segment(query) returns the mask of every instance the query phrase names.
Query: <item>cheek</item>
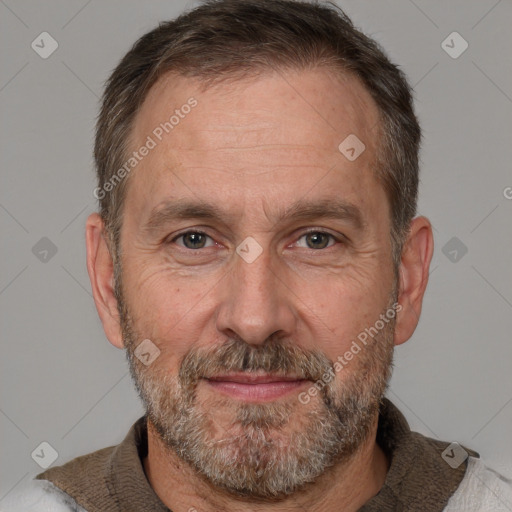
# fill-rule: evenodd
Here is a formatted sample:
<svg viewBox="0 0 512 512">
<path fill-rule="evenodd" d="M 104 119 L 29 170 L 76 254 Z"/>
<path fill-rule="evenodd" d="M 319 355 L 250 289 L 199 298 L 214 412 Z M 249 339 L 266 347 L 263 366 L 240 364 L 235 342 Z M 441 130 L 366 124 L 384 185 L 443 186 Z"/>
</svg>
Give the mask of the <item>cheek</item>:
<svg viewBox="0 0 512 512">
<path fill-rule="evenodd" d="M 333 282 L 326 280 L 324 287 L 309 295 L 304 312 L 311 320 L 310 325 L 315 331 L 312 337 L 313 343 L 332 360 L 346 352 L 360 333 L 374 324 L 384 310 L 389 301 L 390 290 L 386 285 L 385 281 L 363 279 L 363 272 L 355 272 L 350 276 Z"/>
<path fill-rule="evenodd" d="M 164 264 L 158 262 L 154 264 L 152 260 L 157 258 L 148 257 L 132 262 L 124 267 L 123 283 L 126 296 L 130 298 L 130 303 L 140 319 L 146 318 L 154 321 L 159 319 L 171 325 L 179 320 L 187 309 L 201 297 L 200 285 L 194 285 L 194 279 L 188 280 L 178 272 L 174 271 Z"/>
<path fill-rule="evenodd" d="M 131 279 L 124 279 L 125 297 L 129 305 L 133 323 L 139 335 L 152 340 L 158 347 L 161 353 L 158 359 L 159 365 L 175 367 L 190 349 L 195 340 L 199 340 L 207 318 L 205 310 L 208 306 L 208 295 L 204 295 L 212 287 L 198 283 L 194 284 L 193 280 L 186 280 L 181 276 L 160 270 L 149 270 L 147 267 L 139 272 L 136 268 L 126 269 L 126 276 L 131 271 Z"/>
</svg>

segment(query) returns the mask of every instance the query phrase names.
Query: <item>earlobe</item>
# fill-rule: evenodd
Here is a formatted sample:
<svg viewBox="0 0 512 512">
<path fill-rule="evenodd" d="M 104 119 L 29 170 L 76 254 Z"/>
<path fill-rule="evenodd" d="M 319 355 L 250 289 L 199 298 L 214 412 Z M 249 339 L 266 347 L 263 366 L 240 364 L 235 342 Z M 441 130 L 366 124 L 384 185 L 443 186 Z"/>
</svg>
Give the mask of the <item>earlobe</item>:
<svg viewBox="0 0 512 512">
<path fill-rule="evenodd" d="M 92 289 L 94 299 L 98 313 L 102 322 L 105 333 L 110 342 L 115 346 L 119 348 L 123 348 L 123 343 L 116 298 L 114 292 L 114 270 L 112 257 L 105 236 L 105 228 L 103 220 L 99 214 L 93 212 L 87 220 L 86 225 L 87 267 Z"/>
<path fill-rule="evenodd" d="M 430 264 L 433 253 L 433 237 L 431 224 L 426 217 L 417 217 L 411 221 L 411 229 L 403 248 L 399 273 L 399 290 L 398 301 L 402 307 L 397 316 L 395 331 L 395 345 L 402 344 L 410 338 L 416 329 L 420 317 L 424 295 L 428 281 Z"/>
</svg>

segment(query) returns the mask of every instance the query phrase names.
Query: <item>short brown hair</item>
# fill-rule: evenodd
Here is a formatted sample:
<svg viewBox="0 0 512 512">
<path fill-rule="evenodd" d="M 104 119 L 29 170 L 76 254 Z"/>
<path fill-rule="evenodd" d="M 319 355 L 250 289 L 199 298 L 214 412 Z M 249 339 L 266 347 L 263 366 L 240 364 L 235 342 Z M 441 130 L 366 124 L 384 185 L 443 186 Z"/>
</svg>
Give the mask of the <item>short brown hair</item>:
<svg viewBox="0 0 512 512">
<path fill-rule="evenodd" d="M 411 90 L 404 75 L 387 57 L 377 43 L 356 29 L 340 8 L 331 3 L 315 4 L 310 2 L 290 0 L 209 0 L 199 7 L 159 26 L 140 38 L 117 66 L 108 80 L 97 125 L 94 154 L 100 191 L 113 178 L 125 161 L 134 120 L 150 89 L 164 73 L 175 72 L 183 76 L 198 78 L 207 84 L 221 80 L 242 78 L 275 69 L 282 70 L 290 69 L 299 70 L 321 67 L 357 76 L 377 104 L 380 120 L 376 175 L 383 185 L 390 203 L 393 256 L 396 271 L 400 262 L 401 251 L 409 229 L 410 222 L 416 213 L 418 182 L 418 155 L 421 131 L 413 109 Z M 119 249 L 124 197 L 126 193 L 127 177 L 100 199 L 100 212 L 110 239 L 115 261 Z"/>
</svg>

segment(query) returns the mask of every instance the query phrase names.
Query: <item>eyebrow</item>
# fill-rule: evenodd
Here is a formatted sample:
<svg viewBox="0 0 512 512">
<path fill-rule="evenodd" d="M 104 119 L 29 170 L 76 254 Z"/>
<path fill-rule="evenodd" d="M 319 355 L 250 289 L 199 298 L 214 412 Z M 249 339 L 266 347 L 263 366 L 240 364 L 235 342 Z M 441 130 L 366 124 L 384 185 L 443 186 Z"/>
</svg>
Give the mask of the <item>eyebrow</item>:
<svg viewBox="0 0 512 512">
<path fill-rule="evenodd" d="M 354 204 L 338 199 L 323 199 L 312 201 L 299 199 L 287 208 L 282 209 L 268 218 L 274 218 L 275 224 L 290 220 L 298 220 L 329 219 L 349 221 L 358 230 L 364 229 L 365 224 L 361 210 Z M 184 219 L 205 219 L 218 221 L 229 225 L 229 221 L 238 218 L 237 214 L 226 212 L 214 204 L 203 201 L 197 201 L 186 199 L 178 199 L 163 202 L 152 210 L 147 221 L 143 226 L 143 230 L 150 233 L 155 232 L 173 221 Z"/>
</svg>

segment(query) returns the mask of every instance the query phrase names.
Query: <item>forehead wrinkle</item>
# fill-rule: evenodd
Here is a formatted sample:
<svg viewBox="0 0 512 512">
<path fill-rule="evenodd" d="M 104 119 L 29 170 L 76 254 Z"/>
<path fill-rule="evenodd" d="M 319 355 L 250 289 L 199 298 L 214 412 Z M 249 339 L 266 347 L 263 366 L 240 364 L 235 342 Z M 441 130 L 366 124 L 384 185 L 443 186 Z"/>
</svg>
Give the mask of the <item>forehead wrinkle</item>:
<svg viewBox="0 0 512 512">
<path fill-rule="evenodd" d="M 361 210 L 356 205 L 337 199 L 324 198 L 312 201 L 300 199 L 285 208 L 279 206 L 273 211 L 268 200 L 262 199 L 262 210 L 267 220 L 274 225 L 290 220 L 312 220 L 316 218 L 328 218 L 346 220 L 353 224 L 357 229 L 362 230 L 366 225 Z M 151 211 L 148 221 L 143 226 L 144 231 L 153 232 L 169 222 L 177 219 L 207 219 L 221 222 L 226 225 L 240 219 L 240 214 L 236 212 L 230 212 L 212 203 L 206 201 L 185 199 L 166 200 Z"/>
<path fill-rule="evenodd" d="M 219 173 L 229 175 L 231 176 L 231 183 L 236 184 L 239 179 L 246 178 L 249 180 L 256 177 L 260 177 L 264 175 L 272 175 L 267 177 L 267 179 L 272 179 L 279 173 L 285 173 L 290 170 L 297 172 L 302 169 L 312 170 L 313 169 L 317 169 L 323 171 L 325 167 L 319 166 L 304 165 L 302 166 L 292 164 L 286 165 L 282 164 L 271 167 L 264 165 L 248 164 L 243 166 L 237 166 L 236 169 L 231 169 L 227 166 L 205 167 L 197 167 L 193 166 L 189 167 L 181 167 L 184 171 L 190 169 L 194 171 L 199 171 L 203 170 L 212 173 Z M 247 188 L 252 184 L 246 183 Z M 275 186 L 279 186 L 276 182 Z"/>
<path fill-rule="evenodd" d="M 184 145 L 176 146 L 175 150 L 183 150 L 183 149 L 196 152 L 205 152 L 229 150 L 235 151 L 252 149 L 250 150 L 263 150 L 261 151 L 272 149 L 307 149 L 311 148 L 318 152 L 318 146 L 316 145 L 295 144 L 289 143 L 275 143 L 273 144 L 258 144 L 248 145 L 226 146 L 219 146 L 218 144 L 211 148 L 198 148 L 197 145 L 185 146 Z"/>
<path fill-rule="evenodd" d="M 326 169 L 331 168 L 340 154 L 337 146 L 322 149 L 312 145 L 307 146 L 291 144 L 282 145 L 271 144 L 263 145 L 230 148 L 221 147 L 214 149 L 199 148 L 195 146 L 182 146 L 173 148 L 166 156 L 165 164 L 185 173 L 192 172 L 196 174 L 200 172 L 219 172 L 234 175 L 246 175 L 251 176 L 274 173 L 289 170 L 302 170 L 319 171 L 324 175 Z M 234 159 L 235 155 L 242 157 Z"/>
</svg>

